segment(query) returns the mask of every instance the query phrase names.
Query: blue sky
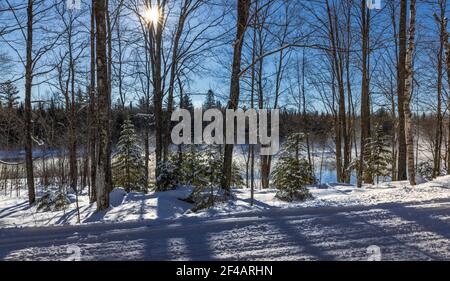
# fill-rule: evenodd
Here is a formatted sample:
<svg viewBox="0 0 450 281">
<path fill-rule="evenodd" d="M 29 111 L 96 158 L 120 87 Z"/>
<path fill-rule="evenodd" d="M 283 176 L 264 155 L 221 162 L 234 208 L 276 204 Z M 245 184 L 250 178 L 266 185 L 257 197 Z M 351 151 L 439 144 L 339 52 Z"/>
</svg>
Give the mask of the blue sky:
<svg viewBox="0 0 450 281">
<path fill-rule="evenodd" d="M 227 44 L 216 50 L 224 57 L 219 62 L 212 59 L 206 59 L 202 63 L 202 68 L 195 71 L 189 75 L 189 87 L 185 90 L 190 93 L 196 93 L 192 97 L 193 102 L 197 106 L 201 105 L 203 98 L 199 93 L 206 93 L 210 88 L 221 97 L 226 97 L 228 94 L 228 85 L 231 57 L 232 43 Z M 16 79 L 23 75 L 23 67 L 19 61 L 18 54 L 23 56 L 24 52 L 24 42 L 19 32 L 4 37 L 0 42 L 1 52 L 6 52 L 12 59 L 12 65 L 7 68 L 8 72 L 2 74 L 2 80 L 11 79 Z M 418 49 L 423 50 L 429 48 L 437 38 L 435 25 L 432 15 L 432 6 L 424 1 L 418 0 Z M 33 89 L 33 95 L 34 99 L 45 99 L 48 93 L 55 89 L 47 83 L 41 83 L 49 79 L 49 76 L 35 78 L 35 85 Z M 310 68 L 321 68 L 323 61 L 320 52 L 309 50 L 307 54 L 309 59 Z M 270 79 L 273 72 L 276 56 L 275 55 L 265 60 L 265 64 L 267 79 Z M 383 10 L 378 16 L 378 21 L 374 16 L 374 28 L 378 29 L 382 28 L 381 24 L 385 24 L 388 19 L 386 11 Z M 233 30 L 233 21 L 235 16 L 234 11 L 227 17 L 225 26 L 221 29 Z M 358 70 L 354 70 L 354 92 L 358 93 L 359 75 Z M 420 72 L 421 64 L 427 63 L 426 58 L 420 58 L 416 60 L 416 65 Z M 23 94 L 23 79 L 16 81 L 16 84 Z M 307 87 L 312 97 L 317 95 L 312 87 Z M 41 26 L 50 26 L 56 22 L 48 22 L 42 21 Z M 87 69 L 88 65 L 86 60 L 80 68 L 84 71 Z M 0 24 L 5 22 L 6 17 L 0 16 Z M 320 110 L 322 105 L 319 102 L 314 108 Z M 47 57 L 45 63 L 51 61 L 52 57 Z M 287 81 L 283 81 L 283 87 L 287 87 Z M 80 81 L 80 85 L 84 85 L 87 81 Z M 298 48 L 291 51 L 294 52 L 299 52 Z M 376 60 L 376 55 L 371 59 Z M 386 2 L 382 0 L 382 6 Z M 242 88 L 246 87 L 244 82 Z M 113 94 L 118 90 L 114 89 Z M 41 36 L 36 33 L 36 37 Z M 245 55 L 243 64 L 245 64 Z"/>
</svg>

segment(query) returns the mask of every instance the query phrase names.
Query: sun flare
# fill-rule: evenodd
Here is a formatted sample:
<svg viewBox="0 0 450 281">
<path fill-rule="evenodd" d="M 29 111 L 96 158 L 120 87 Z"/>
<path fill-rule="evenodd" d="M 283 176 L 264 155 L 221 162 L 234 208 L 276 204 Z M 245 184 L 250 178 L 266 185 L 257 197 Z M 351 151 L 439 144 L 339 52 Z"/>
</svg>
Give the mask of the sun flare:
<svg viewBox="0 0 450 281">
<path fill-rule="evenodd" d="M 158 8 L 152 7 L 146 7 L 144 11 L 144 18 L 147 23 L 155 25 L 159 22 L 160 14 Z"/>
</svg>

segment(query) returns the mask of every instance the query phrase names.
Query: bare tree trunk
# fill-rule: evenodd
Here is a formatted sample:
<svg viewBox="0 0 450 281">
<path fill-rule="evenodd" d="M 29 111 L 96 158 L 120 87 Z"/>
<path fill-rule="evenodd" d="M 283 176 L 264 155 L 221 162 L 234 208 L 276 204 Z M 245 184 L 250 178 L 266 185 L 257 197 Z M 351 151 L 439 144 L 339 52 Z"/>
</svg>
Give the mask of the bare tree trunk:
<svg viewBox="0 0 450 281">
<path fill-rule="evenodd" d="M 255 86 L 256 71 L 254 63 L 255 63 L 256 53 L 256 26 L 254 29 L 253 37 L 254 36 L 253 40 L 252 61 L 253 63 L 251 77 L 251 99 L 250 103 L 251 105 L 251 109 L 254 109 Z M 254 204 L 254 190 L 255 192 L 254 183 L 254 174 L 255 158 L 254 149 L 255 145 L 250 143 L 249 150 L 250 172 L 250 178 L 251 200 L 251 206 L 255 205 Z"/>
<path fill-rule="evenodd" d="M 107 167 L 106 172 L 107 189 L 108 195 L 112 191 L 113 187 L 112 176 L 112 168 L 111 164 L 112 146 L 111 132 L 112 122 L 112 108 L 111 110 L 112 102 L 112 41 L 112 28 L 110 15 L 109 10 L 109 0 L 106 0 L 105 3 L 106 24 L 107 32 L 106 38 L 107 38 L 107 77 L 108 101 L 107 116 L 109 124 L 106 128 L 108 133 L 109 138 L 107 143 L 106 152 L 107 159 L 106 163 Z"/>
<path fill-rule="evenodd" d="M 408 174 L 409 180 L 411 185 L 416 185 L 415 175 L 414 156 L 414 139 L 412 123 L 412 112 L 410 106 L 412 94 L 413 74 L 413 56 L 415 45 L 415 34 L 416 12 L 416 0 L 410 0 L 410 22 L 409 33 L 408 46 L 406 58 L 406 67 L 405 72 L 406 76 L 404 100 L 405 126 L 406 143 L 407 151 Z"/>
<path fill-rule="evenodd" d="M 184 101 L 184 96 L 182 83 L 179 75 L 177 78 L 177 79 L 179 90 L 179 96 L 180 94 L 179 101 L 179 108 L 183 108 Z M 179 144 L 178 147 L 178 164 L 180 168 L 183 162 L 183 144 Z"/>
<path fill-rule="evenodd" d="M 96 101 L 95 78 L 96 78 L 95 71 L 96 71 L 95 64 L 95 56 L 96 58 L 95 49 L 95 11 L 94 13 L 95 0 L 92 0 L 91 22 L 90 31 L 90 71 L 89 104 L 89 135 L 90 169 L 90 183 L 91 193 L 89 194 L 91 203 L 96 202 L 96 186 L 97 156 L 97 151 L 96 146 L 97 140 L 96 136 L 97 134 Z"/>
<path fill-rule="evenodd" d="M 230 87 L 230 96 L 228 106 L 228 108 L 236 110 L 238 107 L 240 92 L 240 82 L 241 60 L 242 51 L 245 33 L 247 26 L 249 15 L 249 10 L 251 2 L 250 0 L 237 0 L 237 29 L 236 38 L 234 42 L 233 60 Z M 231 193 L 231 176 L 233 152 L 234 144 L 226 144 L 225 146 L 223 170 L 223 178 L 222 187 L 229 196 Z"/>
<path fill-rule="evenodd" d="M 79 207 L 79 203 L 78 174 L 78 170 L 77 147 L 77 139 L 76 118 L 77 110 L 75 96 L 75 68 L 73 59 L 70 53 L 71 67 L 71 96 L 70 119 L 69 126 L 70 130 L 69 137 L 70 147 L 69 151 L 70 155 L 70 169 L 71 187 L 75 193 L 76 197 L 77 220 L 78 224 L 81 221 Z"/>
<path fill-rule="evenodd" d="M 262 189 L 266 189 L 269 188 L 270 168 L 269 170 L 268 156 L 266 155 L 261 155 L 260 157 L 261 175 L 261 185 Z M 263 109 L 264 107 L 264 102 L 263 79 L 263 65 L 264 61 L 261 59 L 259 62 L 258 85 L 258 105 L 259 109 Z M 260 42 L 259 55 L 263 55 L 263 47 L 262 42 Z"/>
<path fill-rule="evenodd" d="M 442 147 L 443 127 L 442 104 L 443 73 L 443 61 L 444 43 L 444 39 L 446 31 L 445 16 L 445 0 L 439 0 L 440 12 L 439 18 L 435 13 L 435 18 L 440 28 L 439 41 L 440 43 L 438 52 L 437 75 L 437 124 L 435 141 L 434 154 L 434 158 L 433 177 L 435 178 L 441 175 L 441 157 Z"/>
<path fill-rule="evenodd" d="M 96 0 L 94 6 L 97 36 L 96 41 L 97 82 L 98 104 L 97 115 L 98 113 L 98 132 L 99 136 L 98 141 L 98 151 L 96 183 L 97 193 L 97 209 L 100 211 L 109 208 L 109 191 L 113 188 L 109 185 L 113 180 L 106 178 L 110 175 L 108 162 L 109 158 L 108 154 L 109 152 L 108 148 L 110 140 L 109 122 L 110 94 L 108 87 L 107 42 L 106 13 L 106 0 Z"/>
<path fill-rule="evenodd" d="M 256 22 L 255 27 L 257 31 L 259 37 L 258 46 L 258 51 L 257 56 L 262 56 L 264 53 L 264 46 L 263 33 L 266 27 L 266 18 L 267 14 L 260 16 L 258 12 L 259 8 L 259 1 L 255 1 L 255 9 L 256 13 L 254 17 Z M 258 89 L 258 108 L 263 110 L 265 106 L 263 73 L 264 69 L 264 58 L 261 58 L 258 63 L 258 70 L 256 82 Z M 260 155 L 261 188 L 265 189 L 269 188 L 270 171 L 269 164 L 270 166 L 268 156 L 264 155 Z"/>
<path fill-rule="evenodd" d="M 349 182 L 350 178 L 348 169 L 350 162 L 350 140 L 348 132 L 347 123 L 345 91 L 343 76 L 343 60 L 341 48 L 341 41 L 339 35 L 340 33 L 336 7 L 334 5 L 332 11 L 328 1 L 326 0 L 326 6 L 328 18 L 328 34 L 331 47 L 331 51 L 330 55 L 332 60 L 334 71 L 334 82 L 337 82 L 338 90 L 338 105 L 337 116 L 335 126 L 340 128 L 335 128 L 336 136 L 336 157 L 337 163 L 336 167 L 337 171 L 337 180 L 340 182 Z M 342 154 L 342 143 L 344 148 Z"/>
<path fill-rule="evenodd" d="M 336 77 L 333 71 L 332 73 L 332 83 L 331 87 L 333 100 L 333 118 L 334 124 L 333 124 L 335 136 L 335 146 L 336 168 L 336 173 L 337 181 L 340 183 L 343 177 L 342 172 L 342 145 L 341 128 L 339 125 L 339 120 L 338 111 L 335 107 L 335 100 L 337 99 L 336 88 Z M 332 68 L 334 67 L 332 63 Z"/>
<path fill-rule="evenodd" d="M 366 156 L 371 157 L 365 153 L 364 154 L 364 149 L 370 136 L 371 125 L 370 122 L 370 107 L 369 84 L 368 66 L 369 48 L 369 36 L 370 14 L 366 6 L 366 0 L 362 0 L 361 8 L 362 14 L 362 75 L 361 98 L 361 144 L 360 163 L 358 179 L 358 187 L 361 187 L 363 181 L 372 185 L 373 179 L 372 175 L 366 173 L 363 169 Z"/>
<path fill-rule="evenodd" d="M 116 27 L 118 55 L 118 72 L 117 76 L 118 86 L 118 90 L 120 101 L 120 103 L 122 111 L 125 111 L 125 107 L 126 99 L 125 94 L 123 90 L 123 54 L 122 39 L 121 26 L 120 24 L 121 20 L 120 7 L 118 7 L 118 9 L 116 17 Z"/>
<path fill-rule="evenodd" d="M 391 139 L 391 154 L 392 160 L 391 175 L 392 181 L 397 181 L 398 176 L 397 171 L 398 141 L 399 123 L 396 112 L 397 112 L 396 97 L 397 93 L 393 90 L 395 89 L 392 76 L 391 75 L 390 84 L 390 93 L 389 98 L 391 105 L 391 118 L 394 125 L 394 132 Z M 395 53 L 395 59 L 397 70 L 397 88 L 399 84 L 398 65 L 398 55 L 399 43 L 397 29 L 396 4 L 393 0 L 387 3 L 389 5 L 393 34 Z"/>
<path fill-rule="evenodd" d="M 398 79 L 397 83 L 398 105 L 398 148 L 397 180 L 407 180 L 406 161 L 406 149 L 405 126 L 405 114 L 404 110 L 405 100 L 404 94 L 405 90 L 405 77 L 406 43 L 406 38 L 407 0 L 401 0 L 400 5 L 400 13 L 399 36 L 399 53 L 397 67 Z"/>
<path fill-rule="evenodd" d="M 346 109 L 346 102 L 343 72 L 344 71 L 343 60 L 343 52 L 337 49 L 336 50 L 336 58 L 338 62 L 336 66 L 338 77 L 339 99 L 339 122 L 341 127 L 341 131 L 344 144 L 344 149 L 342 173 L 342 177 L 341 181 L 348 183 L 350 182 L 350 173 L 349 169 L 351 156 L 351 138 L 349 134 L 348 123 Z M 339 36 L 341 31 L 336 29 L 336 46 L 340 46 L 339 45 L 341 41 Z M 336 28 L 338 27 L 338 17 L 335 11 L 334 17 Z"/>
<path fill-rule="evenodd" d="M 152 42 L 151 37 L 151 30 L 148 28 L 146 32 L 144 29 L 145 42 L 144 40 L 145 56 L 146 82 L 146 87 L 145 87 L 142 107 L 145 115 L 143 128 L 144 158 L 145 156 L 144 163 L 145 168 L 144 179 L 144 186 L 146 191 L 149 186 L 150 156 L 150 152 L 149 148 L 150 142 L 150 118 L 147 117 L 150 115 L 151 89 L 151 73 L 153 73 L 153 69 L 154 65 L 153 63 L 152 54 L 153 50 L 151 46 Z"/>
<path fill-rule="evenodd" d="M 73 25 L 71 18 L 66 26 L 68 51 L 68 61 L 67 78 L 64 84 L 62 80 L 65 72 L 62 66 L 65 59 L 63 58 L 61 62 L 61 66 L 58 68 L 59 72 L 60 86 L 61 90 L 64 94 L 65 100 L 65 111 L 67 118 L 68 125 L 67 126 L 67 146 L 69 153 L 69 184 L 71 189 L 75 192 L 78 218 L 78 222 L 80 222 L 78 203 L 78 173 L 77 150 L 76 127 L 76 111 L 75 88 L 75 63 L 73 53 L 73 46 L 72 42 L 73 38 Z"/>
<path fill-rule="evenodd" d="M 298 109 L 300 113 L 300 109 L 303 116 L 302 120 L 303 120 L 305 128 L 304 132 L 306 140 L 306 145 L 308 161 L 309 165 L 314 168 L 314 164 L 312 160 L 311 149 L 310 134 L 310 130 L 309 119 L 307 113 L 307 109 L 306 88 L 306 84 L 305 80 L 306 76 L 306 63 L 305 48 L 303 48 L 302 53 L 302 61 L 301 92 L 302 108 Z"/>
<path fill-rule="evenodd" d="M 444 41 L 446 60 L 446 65 L 447 79 L 449 90 L 450 88 L 450 45 L 449 38 L 450 36 L 449 32 L 445 31 L 444 36 Z M 450 121 L 448 122 L 447 133 L 447 163 L 447 174 L 450 174 Z M 447 105 L 450 109 L 450 98 L 447 97 Z M 445 27 L 444 30 L 448 29 L 447 28 L 447 19 L 445 19 L 444 23 Z"/>
<path fill-rule="evenodd" d="M 77 158 L 76 151 L 77 149 L 76 132 L 75 124 L 76 120 L 76 112 L 75 89 L 75 69 L 73 56 L 72 41 L 72 24 L 70 23 L 68 27 L 68 32 L 69 64 L 69 68 L 65 92 L 66 92 L 66 112 L 68 119 L 68 138 L 69 160 L 69 174 L 70 186 L 73 191 L 77 194 L 78 175 Z M 69 88 L 69 80 L 70 82 L 70 91 Z"/>
<path fill-rule="evenodd" d="M 394 133 L 392 136 L 391 143 L 392 141 L 391 150 L 391 156 L 392 162 L 391 173 L 392 181 L 396 181 L 397 179 L 397 161 L 396 161 L 398 153 L 397 141 L 398 137 L 396 129 Z M 396 116 L 396 110 L 395 97 L 394 88 L 395 87 L 391 86 L 391 104 L 392 120 L 395 125 L 394 129 L 398 127 L 398 124 Z"/>
<path fill-rule="evenodd" d="M 26 167 L 27 175 L 27 180 L 29 203 L 31 206 L 35 201 L 35 188 L 34 183 L 33 162 L 32 149 L 33 151 L 32 138 L 32 114 L 31 97 L 33 74 L 33 60 L 32 56 L 33 38 L 33 0 L 28 0 L 27 15 L 27 27 L 26 60 L 25 90 L 25 127 L 26 131 L 25 138 Z"/>
<path fill-rule="evenodd" d="M 347 90 L 348 112 L 348 128 L 349 156 L 349 164 L 352 160 L 352 142 L 354 142 L 355 150 L 355 156 L 358 157 L 357 150 L 355 127 L 356 127 L 355 116 L 355 107 L 353 101 L 353 97 L 351 83 L 351 78 L 350 67 L 351 63 L 350 50 L 352 43 L 352 5 L 353 1 L 345 1 L 346 7 L 345 18 L 346 16 L 345 45 L 345 55 L 344 59 L 345 63 L 346 81 Z M 350 182 L 351 178 L 351 170 L 347 168 L 348 170 L 346 175 L 347 177 L 347 182 Z"/>
<path fill-rule="evenodd" d="M 150 133 L 149 124 L 144 124 L 144 139 L 143 137 L 144 143 L 144 154 L 145 160 L 144 164 L 145 164 L 144 184 L 145 190 L 147 190 L 149 186 L 149 178 L 150 162 L 149 164 L 150 158 L 150 152 L 149 148 L 150 144 Z M 146 106 L 146 112 L 149 112 L 149 101 L 146 101 L 145 108 Z"/>
<path fill-rule="evenodd" d="M 167 109 L 165 130 L 164 137 L 165 137 L 164 144 L 164 159 L 166 162 L 168 155 L 169 151 L 168 150 L 171 136 L 170 132 L 171 126 L 171 116 L 173 111 L 174 103 L 174 93 L 176 78 L 178 74 L 178 61 L 179 45 L 184 29 L 186 20 L 192 8 L 195 9 L 199 2 L 195 3 L 194 7 L 191 7 L 192 0 L 184 0 L 183 3 L 180 14 L 178 20 L 177 28 L 175 33 L 174 40 L 172 48 L 172 61 L 170 73 L 169 87 L 167 105 Z"/>
<path fill-rule="evenodd" d="M 152 69 L 154 93 L 153 94 L 153 99 L 155 122 L 155 141 L 156 139 L 155 158 L 156 165 L 155 174 L 155 178 L 158 179 L 160 174 L 160 166 L 163 159 L 164 128 L 163 103 L 163 92 L 162 69 L 162 40 L 163 24 L 158 21 L 155 28 L 152 23 L 149 25 L 151 41 L 150 47 L 151 51 Z M 164 15 L 166 0 L 158 0 L 156 4 L 159 9 L 161 14 Z M 159 183 L 157 180 L 156 183 L 158 189 Z"/>
</svg>

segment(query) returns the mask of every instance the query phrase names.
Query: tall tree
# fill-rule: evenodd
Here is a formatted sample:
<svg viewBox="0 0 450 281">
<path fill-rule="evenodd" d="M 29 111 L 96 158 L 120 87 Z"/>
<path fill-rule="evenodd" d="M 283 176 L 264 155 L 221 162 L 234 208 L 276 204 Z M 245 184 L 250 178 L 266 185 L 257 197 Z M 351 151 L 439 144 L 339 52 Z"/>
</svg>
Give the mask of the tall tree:
<svg viewBox="0 0 450 281">
<path fill-rule="evenodd" d="M 6 107 L 10 110 L 11 110 L 18 105 L 19 95 L 18 97 L 19 92 L 17 88 L 12 82 L 11 80 L 8 80 L 3 83 L 0 84 L 0 102 L 3 102 Z"/>
<path fill-rule="evenodd" d="M 366 0 L 361 0 L 361 25 L 362 47 L 362 74 L 361 97 L 361 149 L 365 148 L 367 140 L 370 138 L 371 125 L 370 122 L 370 106 L 369 83 L 369 78 L 368 63 L 370 51 L 369 40 L 370 13 L 368 9 L 367 10 Z M 364 167 L 365 158 L 370 156 L 370 151 L 368 151 L 369 155 L 366 153 L 360 153 L 360 167 Z M 363 170 L 364 169 L 360 168 L 358 178 L 358 187 L 361 187 L 363 180 Z M 368 183 L 372 183 L 373 179 L 370 177 L 365 179 Z"/>
<path fill-rule="evenodd" d="M 268 40 L 268 36 L 267 31 L 269 27 L 267 23 L 269 19 L 271 5 L 261 3 L 260 5 L 259 1 L 255 1 L 255 13 L 256 26 L 258 38 L 258 47 L 255 56 L 259 56 L 260 58 L 258 62 L 256 82 L 258 91 L 258 108 L 263 110 L 266 106 L 267 102 L 265 98 L 265 91 L 264 82 L 266 78 L 264 74 L 264 66 L 266 62 L 263 56 L 265 49 L 265 45 Z M 262 188 L 269 188 L 270 171 L 270 167 L 269 158 L 267 155 L 260 155 L 261 177 L 261 184 Z M 267 6 L 264 9 L 259 6 L 263 6 Z"/>
<path fill-rule="evenodd" d="M 290 21 L 288 12 L 290 7 L 286 1 L 284 4 L 284 13 L 282 22 L 278 24 L 280 29 L 277 33 L 278 35 L 275 37 L 277 46 L 280 50 L 277 55 L 275 74 L 274 72 L 275 80 L 274 82 L 275 86 L 273 100 L 273 109 L 279 109 L 280 96 L 282 88 L 282 84 L 284 77 L 286 69 L 286 59 L 289 49 L 285 50 L 283 48 L 287 43 L 289 32 L 289 19 Z M 261 180 L 263 188 L 269 188 L 269 181 L 271 172 L 272 164 L 272 155 L 260 155 L 261 171 Z M 261 95 L 259 98 L 267 103 L 267 98 Z"/>
<path fill-rule="evenodd" d="M 141 147 L 138 143 L 138 141 L 134 126 L 130 119 L 127 116 L 127 118 L 122 126 L 120 137 L 117 146 L 117 151 L 114 156 L 113 165 L 115 185 L 124 187 L 127 192 L 136 191 L 143 191 L 146 187 L 142 187 L 144 175 L 144 165 L 142 157 L 143 151 Z"/>
<path fill-rule="evenodd" d="M 251 2 L 250 0 L 237 0 L 237 26 L 236 37 L 233 44 L 233 59 L 231 76 L 230 87 L 230 93 L 228 105 L 228 109 L 238 110 L 240 91 L 240 78 L 241 66 L 242 52 L 249 16 L 249 10 Z M 229 196 L 231 192 L 230 188 L 231 184 L 232 162 L 234 144 L 226 144 L 225 146 L 223 170 L 223 174 L 222 187 Z"/>
<path fill-rule="evenodd" d="M 112 174 L 107 170 L 111 167 L 108 162 L 110 158 L 108 154 L 109 152 L 108 148 L 110 140 L 110 128 L 109 112 L 111 105 L 110 92 L 108 88 L 108 74 L 107 51 L 107 33 L 106 18 L 107 8 L 105 0 L 96 0 L 94 4 L 94 10 L 96 25 L 96 49 L 97 83 L 97 93 L 98 97 L 97 102 L 98 128 L 98 144 L 96 184 L 97 208 L 99 211 L 109 209 L 109 190 L 112 190 L 112 186 L 107 185 L 112 184 L 112 180 L 107 177 Z"/>
<path fill-rule="evenodd" d="M 404 106 L 405 120 L 405 132 L 407 153 L 408 175 L 409 180 L 411 185 L 416 185 L 414 160 L 414 133 L 412 123 L 412 113 L 410 104 L 412 99 L 413 77 L 413 56 L 415 48 L 415 39 L 416 17 L 416 0 L 410 0 L 410 20 L 408 40 L 408 47 L 406 57 L 406 63 L 405 74 L 406 78 L 405 83 Z"/>
<path fill-rule="evenodd" d="M 342 46 L 341 32 L 339 29 L 340 25 L 338 19 L 337 4 L 333 2 L 333 6 L 330 5 L 329 0 L 325 0 L 326 8 L 328 19 L 327 34 L 330 46 L 330 50 L 328 52 L 331 59 L 333 70 L 333 83 L 337 83 L 337 99 L 338 107 L 335 125 L 336 160 L 337 178 L 339 182 L 350 182 L 349 169 L 351 152 L 349 132 L 347 124 L 346 101 L 344 79 L 344 54 Z"/>
<path fill-rule="evenodd" d="M 445 31 L 444 36 L 445 55 L 446 57 L 446 67 L 447 77 L 448 87 L 450 90 L 450 43 L 449 41 L 450 35 L 448 31 Z M 448 132 L 447 141 L 447 173 L 450 174 L 450 122 L 448 123 L 447 134 Z M 447 98 L 447 107 L 450 108 L 450 99 L 448 95 Z M 447 30 L 447 25 L 448 21 L 446 18 L 444 22 L 445 30 Z"/>
<path fill-rule="evenodd" d="M 160 164 L 163 159 L 163 143 L 164 139 L 163 135 L 164 131 L 163 100 L 163 64 L 163 30 L 164 26 L 163 23 L 167 1 L 168 0 L 156 0 L 156 7 L 149 7 L 152 9 L 156 9 L 157 18 L 156 22 L 149 22 L 150 36 L 150 43 L 152 68 L 153 92 L 153 105 L 155 121 L 155 138 L 156 142 L 155 155 L 156 166 L 155 173 L 155 178 L 158 179 L 160 172 Z M 159 185 L 158 181 L 156 181 L 156 185 Z"/>
<path fill-rule="evenodd" d="M 170 74 L 168 91 L 167 108 L 167 112 L 165 120 L 164 144 L 163 145 L 164 161 L 167 161 L 169 150 L 171 121 L 171 117 L 174 107 L 174 100 L 175 84 L 178 73 L 179 75 L 180 60 L 180 56 L 181 48 L 180 43 L 185 27 L 188 17 L 194 10 L 199 8 L 203 1 L 195 0 L 182 0 L 181 7 L 175 32 L 173 40 L 172 49 L 172 53 Z"/>
<path fill-rule="evenodd" d="M 95 70 L 96 72 L 96 64 L 95 60 L 96 56 L 95 51 L 95 14 L 94 10 L 95 6 L 95 0 L 92 0 L 92 7 L 90 15 L 90 75 L 89 98 L 88 125 L 89 125 L 89 142 L 90 164 L 90 186 L 91 190 L 90 195 L 90 201 L 92 202 L 96 201 L 96 184 L 97 162 L 97 150 L 96 146 L 97 140 L 97 133 L 96 126 L 97 128 L 96 107 L 96 91 L 95 87 L 96 85 L 95 81 L 96 77 Z"/>
<path fill-rule="evenodd" d="M 33 0 L 28 0 L 27 11 L 27 19 L 26 54 L 25 81 L 25 145 L 27 180 L 29 203 L 31 206 L 35 201 L 35 186 L 34 182 L 33 159 L 33 147 L 32 132 L 33 128 L 32 123 L 32 103 L 31 99 L 33 78 L 33 59 L 32 55 L 33 49 Z"/>
<path fill-rule="evenodd" d="M 436 112 L 437 122 L 435 139 L 434 156 L 433 177 L 438 177 L 441 172 L 441 152 L 442 148 L 443 128 L 442 100 L 443 80 L 443 61 L 444 43 L 444 39 L 446 31 L 446 21 L 445 17 L 446 7 L 446 0 L 439 0 L 438 3 L 440 12 L 439 16 L 436 14 L 434 14 L 435 19 L 438 24 L 440 32 L 439 33 L 439 48 L 437 56 L 437 105 Z"/>
<path fill-rule="evenodd" d="M 405 75 L 406 53 L 406 36 L 407 14 L 407 0 L 400 0 L 399 37 L 398 51 L 397 74 L 397 84 L 398 106 L 398 153 L 397 176 L 397 180 L 407 180 L 406 161 L 406 146 L 405 123 L 405 110 L 404 112 L 405 99 L 404 95 L 405 91 Z"/>
</svg>

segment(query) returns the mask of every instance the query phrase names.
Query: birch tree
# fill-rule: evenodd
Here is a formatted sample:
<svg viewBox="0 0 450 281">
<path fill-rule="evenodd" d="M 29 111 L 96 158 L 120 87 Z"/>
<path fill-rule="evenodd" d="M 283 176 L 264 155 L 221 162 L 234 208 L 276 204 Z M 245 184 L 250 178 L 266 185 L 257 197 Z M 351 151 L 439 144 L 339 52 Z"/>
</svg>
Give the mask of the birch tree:
<svg viewBox="0 0 450 281">
<path fill-rule="evenodd" d="M 416 0 L 410 0 L 410 21 L 408 39 L 408 47 L 406 55 L 406 61 L 405 74 L 406 78 L 405 83 L 404 106 L 405 122 L 405 133 L 407 153 L 408 173 L 409 181 L 412 186 L 416 185 L 414 160 L 414 132 L 412 124 L 412 120 L 411 101 L 412 97 L 413 77 L 413 55 L 415 48 L 415 40 L 416 18 Z"/>
<path fill-rule="evenodd" d="M 107 178 L 111 174 L 108 170 L 110 166 L 108 162 L 110 158 L 108 154 L 108 143 L 110 142 L 109 115 L 111 104 L 110 92 L 108 88 L 108 75 L 107 52 L 107 33 L 106 18 L 107 8 L 105 0 L 96 0 L 93 7 L 95 16 L 96 28 L 96 56 L 97 78 L 97 104 L 98 126 L 97 163 L 96 184 L 97 208 L 99 211 L 106 210 L 109 206 L 109 190 L 112 190 L 112 186 L 107 186 L 112 183 L 112 179 Z"/>
</svg>

